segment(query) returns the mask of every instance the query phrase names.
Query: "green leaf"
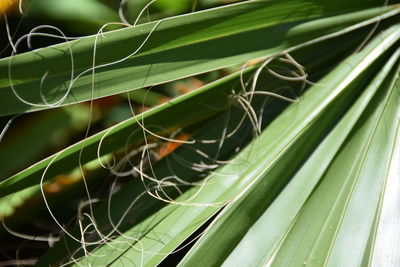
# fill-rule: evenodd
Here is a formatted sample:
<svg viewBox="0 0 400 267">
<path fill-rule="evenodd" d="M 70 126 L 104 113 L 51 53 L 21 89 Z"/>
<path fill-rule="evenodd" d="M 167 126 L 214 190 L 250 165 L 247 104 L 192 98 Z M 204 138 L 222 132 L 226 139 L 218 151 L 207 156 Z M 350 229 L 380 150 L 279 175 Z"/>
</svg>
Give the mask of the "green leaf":
<svg viewBox="0 0 400 267">
<path fill-rule="evenodd" d="M 183 261 L 182 265 L 190 265 L 196 263 L 201 263 L 201 265 L 221 265 L 227 257 L 269 205 L 281 187 L 275 188 L 286 177 L 291 178 L 290 173 L 295 167 L 291 161 L 281 172 L 273 173 L 267 171 L 269 167 L 265 166 L 266 173 L 248 187 L 247 192 L 243 192 L 240 198 L 226 207 L 199 242 L 194 247 L 192 251 L 187 255 Z M 366 77 L 362 73 L 369 64 L 365 64 L 371 60 L 371 56 L 376 57 L 375 52 L 382 53 L 381 48 L 386 46 L 386 41 L 391 39 L 390 34 L 381 40 L 378 36 L 372 44 L 358 55 L 354 55 L 346 61 L 339 67 L 315 86 L 321 86 L 319 90 L 339 90 L 344 86 L 357 86 L 357 76 Z M 229 264 L 243 264 L 242 260 L 253 260 L 255 265 L 261 264 L 259 259 L 268 254 L 268 250 L 277 240 L 264 237 L 268 234 L 272 235 L 282 233 L 277 230 L 286 225 L 281 217 L 276 217 L 268 217 L 275 222 L 279 222 L 279 227 L 274 228 L 270 227 L 265 228 L 263 223 L 261 227 L 265 231 L 264 234 L 260 233 L 257 239 L 252 239 L 249 237 L 248 245 L 244 240 L 244 245 L 238 251 L 243 250 L 243 253 L 234 251 L 235 253 Z M 252 243 L 255 240 L 264 243 L 271 242 L 271 244 L 265 244 L 266 250 L 261 251 L 253 248 L 258 242 Z M 382 76 L 377 78 L 371 90 L 376 90 L 382 80 Z M 275 127 L 275 131 L 277 131 L 285 137 L 288 135 L 286 131 Z M 389 67 L 393 65 L 393 60 L 391 65 L 388 66 L 383 73 L 383 77 L 390 71 Z M 210 250 L 214 251 L 214 257 L 205 257 Z M 279 209 L 270 212 L 282 213 L 287 214 L 283 211 Z M 310 112 L 315 112 L 320 109 L 314 108 L 310 108 Z M 296 121 L 304 121 L 304 119 L 297 117 Z M 287 206 L 288 204 L 285 199 L 283 206 Z M 310 107 L 306 104 L 302 104 L 304 108 Z M 254 237 L 254 233 L 249 233 L 249 236 Z M 291 157 L 285 153 L 284 157 Z M 314 167 L 312 172 L 317 172 Z M 273 229 L 272 234 L 268 231 Z M 330 106 L 333 111 L 335 107 Z M 354 67 L 349 69 L 349 65 Z M 303 158 L 298 153 L 298 157 Z M 290 135 L 295 133 L 288 132 Z M 328 96 L 323 99 L 329 99 Z M 358 78 L 359 81 L 364 79 Z M 331 146 L 329 149 L 334 150 Z M 300 186 L 305 186 L 304 183 Z"/>
<path fill-rule="evenodd" d="M 231 105 L 230 96 L 233 88 L 240 92 L 239 83 L 240 71 L 209 84 L 187 94 L 172 100 L 151 110 L 127 120 L 73 145 L 41 161 L 0 183 L 0 197 L 38 183 L 45 172 L 44 180 L 50 179 L 56 175 L 67 172 L 82 164 L 97 158 L 98 154 L 105 155 L 129 145 L 142 141 L 144 137 L 140 126 L 143 122 L 146 127 L 153 125 L 157 126 L 153 130 L 159 133 L 160 129 L 170 129 L 174 127 L 184 127 L 211 116 L 225 109 Z M 322 66 L 326 62 L 335 62 L 342 57 L 343 51 L 355 44 L 365 35 L 361 33 L 337 39 L 333 42 L 326 43 L 324 42 L 298 50 L 291 55 L 300 60 L 311 71 L 317 70 L 317 74 L 323 70 Z M 273 90 L 282 85 L 270 79 L 258 85 L 261 90 Z M 244 70 L 245 78 L 257 67 L 253 66 Z M 97 150 L 103 138 L 100 151 Z M 336 49 L 337 46 L 344 42 L 345 44 Z M 185 110 L 191 110 L 191 112 L 181 112 Z M 328 53 L 334 49 L 335 53 Z M 78 156 L 82 150 L 81 158 Z M 314 60 L 316 55 L 319 60 Z"/>
<path fill-rule="evenodd" d="M 327 169 L 342 147 L 351 132 L 368 106 L 373 105 L 372 100 L 378 90 L 385 91 L 392 79 L 387 79 L 388 74 L 393 72 L 393 67 L 398 61 L 400 54 L 400 50 L 398 50 L 387 63 L 384 68 L 375 78 L 370 84 L 363 94 L 340 121 L 336 127 L 332 130 L 322 143 L 292 179 L 288 185 L 271 205 L 250 228 L 240 242 L 231 253 L 224 264 L 229 265 L 235 265 L 245 261 L 250 264 L 255 265 L 269 263 L 273 262 L 277 251 L 284 241 L 287 233 L 309 197 L 324 175 Z M 227 221 L 222 219 L 225 223 L 221 225 L 222 222 L 215 223 L 226 227 Z M 264 248 L 262 251 L 255 249 L 260 246 Z M 201 249 L 201 245 L 199 242 L 197 250 Z M 234 209 L 237 207 L 231 206 L 230 209 Z M 384 80 L 386 84 L 382 86 Z M 196 253 L 195 248 L 192 253 Z M 207 238 L 211 240 L 211 236 Z"/>
<path fill-rule="evenodd" d="M 391 86 L 386 92 L 382 91 L 379 98 L 367 110 L 363 117 L 362 121 L 358 123 L 345 146 L 339 153 L 324 176 L 321 182 L 305 204 L 301 212 L 294 222 L 271 262 L 277 266 L 307 263 L 312 266 L 321 266 L 319 265 L 336 266 L 344 263 L 349 266 L 369 266 L 371 242 L 375 239 L 376 227 L 376 221 L 380 207 L 383 190 L 387 178 L 392 157 L 393 147 L 398 130 L 398 122 L 399 100 L 398 81 L 396 86 Z M 300 250 L 298 244 L 302 244 Z"/>
<path fill-rule="evenodd" d="M 380 205 L 377 211 L 377 223 L 374 234 L 372 233 L 374 238 L 371 242 L 371 251 L 368 263 L 372 266 L 387 266 L 391 265 L 395 266 L 400 264 L 399 251 L 398 245 L 400 237 L 399 227 L 400 223 L 400 215 L 397 208 L 400 203 L 400 195 L 398 183 L 400 175 L 399 165 L 398 163 L 400 159 L 400 129 L 398 128 L 395 142 L 393 144 L 393 151 L 391 157 L 386 180 L 381 194 Z M 400 124 L 397 120 L 397 125 L 400 125 Z"/>
<path fill-rule="evenodd" d="M 228 98 L 234 82 L 235 84 L 241 73 L 236 73 L 227 77 L 210 84 L 190 93 L 174 99 L 168 102 L 120 123 L 71 146 L 37 163 L 17 174 L 5 180 L 0 183 L 0 197 L 33 185 L 37 184 L 46 170 L 46 179 L 70 170 L 77 166 L 81 163 L 85 163 L 98 157 L 98 153 L 105 155 L 125 146 L 128 138 L 130 143 L 134 143 L 142 141 L 144 137 L 140 126 L 144 120 L 147 129 L 160 133 L 160 129 L 168 129 L 174 126 L 178 126 L 182 127 L 216 113 L 228 106 Z M 192 112 L 181 112 L 188 109 L 192 109 Z M 81 158 L 79 160 L 79 154 L 83 149 Z M 98 150 L 101 141 L 101 148 L 98 152 Z M 157 127 L 150 127 L 153 125 L 157 125 Z"/>
<path fill-rule="evenodd" d="M 0 215 L 6 222 L 0 232 L 3 251 L 14 249 L 18 255 L 32 255 L 39 260 L 36 266 L 143 266 L 169 265 L 174 253 L 192 242 L 197 242 L 181 261 L 180 266 L 387 266 L 399 266 L 400 215 L 399 210 L 400 106 L 400 27 L 398 23 L 400 8 L 399 1 L 367 0 L 340 1 L 334 0 L 253 0 L 100 34 L 62 43 L 0 60 L 0 116 L 48 109 L 126 92 L 132 100 L 150 105 L 159 103 L 160 95 L 142 88 L 221 68 L 219 76 L 244 66 L 243 78 L 240 71 L 228 76 L 89 137 L 37 163 L 0 183 Z M 31 156 L 47 145 L 43 132 L 51 128 L 69 128 L 70 119 L 59 110 L 42 112 L 50 115 L 12 141 L 0 151 L 0 160 L 5 164 L 0 173 L 7 173 L 23 161 L 35 161 Z M 115 12 L 96 0 L 52 1 L 40 1 L 42 9 L 72 18 L 101 24 L 102 16 L 115 16 Z M 272 59 L 257 81 L 257 91 L 284 93 L 301 99 L 292 104 L 264 95 L 252 95 L 250 112 L 246 113 L 238 100 L 244 89 L 241 85 L 256 77 L 254 69 Z M 40 228 L 48 219 L 61 230 L 50 230 L 61 239 L 45 252 L 43 246 L 24 247 L 6 228 L 32 234 L 28 240 L 45 232 Z M 252 130 L 252 120 L 244 121 L 233 136 L 218 143 L 217 139 L 236 127 L 239 118 L 257 116 L 262 123 L 259 136 Z M 306 72 L 307 81 L 295 82 L 275 74 L 270 70 L 282 70 L 282 74 L 294 74 L 293 69 Z M 175 136 L 179 132 L 190 135 L 188 144 L 174 146 L 160 136 Z M 117 106 L 100 122 L 130 116 L 130 109 Z M 60 3 L 84 8 L 74 11 L 57 9 Z M 0 263 L 32 263 L 31 258 Z M 164 146 L 175 150 L 164 157 L 161 152 Z M 111 169 L 103 168 L 114 159 L 116 166 Z M 59 34 L 54 27 L 44 31 Z M 137 170 L 144 165 L 145 177 Z M 164 14 L 156 14 L 149 19 L 161 18 Z M 152 149 L 142 151 L 144 143 Z M 300 64 L 289 62 L 291 56 Z M 132 152 L 142 152 L 132 157 Z"/>
<path fill-rule="evenodd" d="M 353 30 L 365 25 L 367 19 L 370 24 L 395 15 L 400 12 L 398 7 L 376 8 L 356 11 L 365 8 L 380 5 L 377 1 L 360 1 L 343 4 L 333 0 L 325 1 L 324 4 L 306 0 L 298 1 L 285 0 L 276 3 L 272 1 L 252 1 L 158 21 L 85 38 L 0 60 L 0 115 L 44 109 L 94 99 L 172 80 L 243 62 L 250 59 L 275 54 L 307 41 L 336 32 L 359 23 L 361 24 L 348 30 Z M 96 41 L 95 75 L 92 76 L 93 52 Z M 335 15 L 339 12 L 344 15 Z"/>
<path fill-rule="evenodd" d="M 374 62 L 379 63 L 386 51 L 399 39 L 400 25 L 390 29 L 380 35 L 365 49 L 349 58 L 319 83 L 305 93 L 300 102 L 291 105 L 275 120 L 268 127 L 264 132 L 233 159 L 230 163 L 211 174 L 201 189 L 194 187 L 175 200 L 182 205 L 169 205 L 160 211 L 142 221 L 111 243 L 102 247 L 94 252 L 96 256 L 85 258 L 83 262 L 97 265 L 110 263 L 117 264 L 142 264 L 152 266 L 157 264 L 219 209 L 224 204 L 239 196 L 238 200 L 233 201 L 230 205 L 234 205 L 255 188 L 267 188 L 271 195 L 261 204 L 258 198 L 252 199 L 257 201 L 259 206 L 268 205 L 282 189 L 285 184 L 291 176 L 301 165 L 304 158 L 310 154 L 333 124 L 344 113 L 340 107 L 350 105 L 365 82 L 364 77 L 377 68 L 379 64 L 370 67 Z M 242 203 L 240 210 L 246 215 L 232 218 L 238 222 L 231 227 L 237 227 L 241 224 L 246 225 L 253 215 L 254 210 L 246 210 Z M 197 258 L 196 264 L 209 264 L 217 258 L 207 257 Z M 208 253 L 211 248 L 214 254 L 227 247 L 219 247 L 215 251 L 209 243 Z M 131 243 L 127 243 L 126 236 L 133 238 Z M 220 217 L 227 213 L 224 209 Z M 268 182 L 262 179 L 268 176 Z M 194 196 L 190 202 L 186 200 Z M 146 251 L 143 255 L 140 250 Z M 255 202 L 245 203 L 249 205 Z M 286 167 L 290 164 L 291 168 Z"/>
</svg>

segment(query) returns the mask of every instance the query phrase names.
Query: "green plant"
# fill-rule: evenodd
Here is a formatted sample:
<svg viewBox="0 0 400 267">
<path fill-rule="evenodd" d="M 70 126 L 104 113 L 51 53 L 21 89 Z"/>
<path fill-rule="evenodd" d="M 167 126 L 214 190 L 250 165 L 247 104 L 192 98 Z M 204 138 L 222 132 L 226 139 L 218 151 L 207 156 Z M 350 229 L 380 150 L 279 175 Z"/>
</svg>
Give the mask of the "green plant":
<svg viewBox="0 0 400 267">
<path fill-rule="evenodd" d="M 0 60 L 0 115 L 4 116 L 48 109 L 55 113 L 63 106 L 89 101 L 102 97 L 128 92 L 235 65 L 233 73 L 121 122 L 67 147 L 0 182 L 0 190 L 4 235 L 40 214 L 49 212 L 61 231 L 59 240 L 40 257 L 36 264 L 40 266 L 71 264 L 88 266 L 117 265 L 157 265 L 174 252 L 195 243 L 180 262 L 180 266 L 261 266 L 265 265 L 282 266 L 396 266 L 399 262 L 397 245 L 400 217 L 395 207 L 400 201 L 397 183 L 399 176 L 399 70 L 400 8 L 398 4 L 372 0 L 341 1 L 331 0 L 321 1 L 303 0 L 259 1 L 244 2 L 142 24 L 58 44 Z M 22 200 L 45 199 L 45 205 L 21 215 L 14 211 Z M 45 189 L 66 178 L 72 184 L 53 195 Z M 3 173 L 15 158 L 6 158 L 12 151 L 24 154 L 12 146 L 4 150 Z M 31 143 L 34 131 L 26 131 L 21 137 Z M 59 123 L 61 116 L 77 119 L 62 112 L 53 120 Z M 141 103 L 153 92 L 142 91 Z"/>
</svg>

